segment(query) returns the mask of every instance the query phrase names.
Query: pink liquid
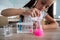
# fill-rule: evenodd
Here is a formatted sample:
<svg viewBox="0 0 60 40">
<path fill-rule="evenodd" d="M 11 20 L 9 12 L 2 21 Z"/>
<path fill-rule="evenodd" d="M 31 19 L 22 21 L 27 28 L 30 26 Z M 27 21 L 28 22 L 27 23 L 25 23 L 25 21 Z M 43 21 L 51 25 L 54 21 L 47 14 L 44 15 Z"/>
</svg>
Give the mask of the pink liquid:
<svg viewBox="0 0 60 40">
<path fill-rule="evenodd" d="M 34 35 L 37 36 L 43 36 L 44 35 L 42 30 L 38 29 L 35 29 L 34 31 Z"/>
<path fill-rule="evenodd" d="M 31 34 L 33 31 L 31 28 L 30 30 Z"/>
<path fill-rule="evenodd" d="M 43 36 L 44 35 L 43 30 L 41 25 L 40 27 L 40 23 L 39 19 L 40 21 L 39 17 L 37 23 L 38 25 L 34 31 L 34 35 L 37 36 Z"/>
</svg>

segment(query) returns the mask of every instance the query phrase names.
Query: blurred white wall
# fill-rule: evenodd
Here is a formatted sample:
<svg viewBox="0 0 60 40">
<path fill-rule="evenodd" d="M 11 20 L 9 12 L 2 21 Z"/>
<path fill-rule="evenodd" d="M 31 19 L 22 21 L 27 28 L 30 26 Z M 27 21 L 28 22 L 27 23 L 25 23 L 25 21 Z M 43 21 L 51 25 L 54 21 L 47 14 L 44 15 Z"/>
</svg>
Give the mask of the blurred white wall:
<svg viewBox="0 0 60 40">
<path fill-rule="evenodd" d="M 55 11 L 56 9 L 55 13 L 56 12 L 54 17 L 56 18 L 60 18 L 60 0 L 56 0 L 56 7 Z"/>
</svg>

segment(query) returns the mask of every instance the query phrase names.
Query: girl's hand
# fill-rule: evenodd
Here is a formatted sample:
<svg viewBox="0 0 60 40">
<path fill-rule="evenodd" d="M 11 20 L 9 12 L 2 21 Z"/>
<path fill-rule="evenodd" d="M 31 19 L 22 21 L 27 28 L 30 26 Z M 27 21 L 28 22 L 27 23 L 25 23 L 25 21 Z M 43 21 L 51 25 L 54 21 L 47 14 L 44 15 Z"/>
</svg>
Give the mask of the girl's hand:
<svg viewBox="0 0 60 40">
<path fill-rule="evenodd" d="M 33 9 L 25 10 L 24 15 L 32 15 L 30 16 L 34 17 L 40 16 L 40 11 L 38 9 L 34 8 Z"/>
<path fill-rule="evenodd" d="M 30 16 L 35 17 L 40 16 L 40 11 L 38 9 L 34 8 L 33 10 L 32 8 L 32 15 Z"/>
</svg>

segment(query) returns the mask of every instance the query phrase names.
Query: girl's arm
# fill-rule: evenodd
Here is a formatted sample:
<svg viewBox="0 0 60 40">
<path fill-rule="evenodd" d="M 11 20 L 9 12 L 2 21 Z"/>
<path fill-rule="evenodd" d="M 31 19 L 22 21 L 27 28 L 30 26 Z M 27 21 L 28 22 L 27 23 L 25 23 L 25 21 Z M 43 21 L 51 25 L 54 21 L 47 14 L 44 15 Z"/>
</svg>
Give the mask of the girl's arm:
<svg viewBox="0 0 60 40">
<path fill-rule="evenodd" d="M 43 29 L 45 29 L 56 28 L 58 27 L 58 23 L 51 17 L 47 14 L 45 17 L 46 20 L 50 22 L 50 24 L 45 25 L 47 24 L 44 25 L 43 23 Z"/>
<path fill-rule="evenodd" d="M 13 8 L 10 8 L 2 10 L 1 15 L 6 16 L 10 16 L 21 15 L 28 15 L 26 16 L 30 15 L 36 17 L 34 16 L 39 16 L 39 13 L 35 12 L 36 8 L 30 9 L 25 8 L 27 9 L 17 9 Z M 34 13 L 33 14 L 33 12 L 34 12 Z"/>
<path fill-rule="evenodd" d="M 10 8 L 2 10 L 1 15 L 6 16 L 11 16 L 20 15 L 24 13 L 25 11 L 26 10 L 21 9 Z"/>
</svg>

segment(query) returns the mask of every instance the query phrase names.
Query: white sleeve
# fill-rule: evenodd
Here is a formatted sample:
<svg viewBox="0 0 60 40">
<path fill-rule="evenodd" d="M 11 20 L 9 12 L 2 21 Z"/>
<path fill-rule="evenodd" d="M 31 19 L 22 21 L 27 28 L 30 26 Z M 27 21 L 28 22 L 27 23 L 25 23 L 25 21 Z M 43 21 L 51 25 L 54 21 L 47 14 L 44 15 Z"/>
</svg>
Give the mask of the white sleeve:
<svg viewBox="0 0 60 40">
<path fill-rule="evenodd" d="M 44 10 L 43 12 L 44 16 L 43 15 L 44 19 L 47 14 Z"/>
</svg>

